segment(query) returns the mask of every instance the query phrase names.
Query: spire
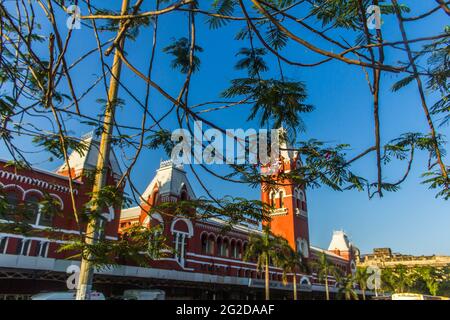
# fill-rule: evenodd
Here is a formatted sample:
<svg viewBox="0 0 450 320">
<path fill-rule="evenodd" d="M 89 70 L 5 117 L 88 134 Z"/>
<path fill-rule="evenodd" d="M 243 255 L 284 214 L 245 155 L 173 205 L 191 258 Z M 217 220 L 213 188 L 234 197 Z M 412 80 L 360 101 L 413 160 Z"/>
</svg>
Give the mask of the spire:
<svg viewBox="0 0 450 320">
<path fill-rule="evenodd" d="M 297 151 L 292 150 L 294 149 L 288 138 L 288 134 L 286 129 L 283 127 L 281 127 L 277 129 L 279 134 L 279 140 L 280 154 L 285 160 L 294 160 L 297 156 Z"/>
</svg>

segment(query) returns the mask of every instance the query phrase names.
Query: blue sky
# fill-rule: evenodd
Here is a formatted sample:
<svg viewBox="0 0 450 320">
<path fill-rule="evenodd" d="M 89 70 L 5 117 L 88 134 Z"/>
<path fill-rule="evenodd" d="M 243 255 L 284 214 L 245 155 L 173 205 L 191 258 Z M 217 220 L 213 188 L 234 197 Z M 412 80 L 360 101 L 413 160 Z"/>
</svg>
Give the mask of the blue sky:
<svg viewBox="0 0 450 320">
<path fill-rule="evenodd" d="M 450 254 L 450 202 L 434 198 L 435 192 L 420 183 L 420 176 L 426 169 L 426 155 L 418 154 L 410 176 L 397 193 L 386 193 L 384 198 L 368 200 L 367 194 L 353 191 L 336 192 L 325 187 L 308 191 L 311 244 L 327 248 L 333 230 L 344 229 L 353 241 L 365 254 L 375 247 L 390 247 L 395 251 L 414 254 Z M 349 157 L 373 145 L 372 100 L 362 69 L 339 62 L 330 62 L 315 68 L 294 68 L 283 64 L 283 71 L 289 79 L 305 81 L 309 94 L 308 103 L 315 105 L 315 112 L 302 116 L 308 129 L 300 135 L 300 139 L 316 138 L 333 144 L 350 143 Z M 202 60 L 201 71 L 194 75 L 190 95 L 191 104 L 220 99 L 220 92 L 227 88 L 230 80 L 245 75 L 232 68 L 236 61 L 235 52 L 249 44 L 232 40 L 240 26 L 233 25 L 217 30 L 209 30 L 204 23 L 204 17 L 198 16 L 197 41 L 205 50 L 200 56 Z M 391 84 L 399 79 L 397 75 L 385 74 L 382 81 L 382 91 L 380 111 L 382 141 L 386 142 L 408 131 L 428 132 L 428 127 L 420 106 L 418 94 L 414 84 L 398 93 L 390 93 Z M 158 52 L 153 77 L 158 84 L 175 96 L 184 80 L 183 76 L 169 68 L 170 58 L 160 51 L 175 38 L 186 36 L 187 20 L 185 14 L 172 14 L 160 19 Z M 135 167 L 132 177 L 137 187 L 143 191 L 152 178 L 161 160 L 167 157 L 162 151 L 145 150 Z M 258 128 L 257 122 L 247 122 L 248 106 L 208 114 L 207 119 L 215 122 L 225 128 Z M 126 48 L 128 60 L 145 73 L 151 44 L 151 29 L 145 28 L 135 42 L 128 42 Z M 259 199 L 259 190 L 242 185 L 227 183 L 202 173 L 201 178 L 216 196 L 233 195 Z M 98 62 L 98 55 L 94 55 L 78 66 L 72 74 L 79 95 L 101 74 Z M 447 21 L 445 16 L 439 13 L 421 22 L 408 24 L 408 37 L 415 37 L 431 35 L 441 31 Z M 68 53 L 68 60 L 73 61 L 82 53 L 96 46 L 92 31 L 84 27 L 75 31 Z M 117 119 L 121 124 L 140 125 L 140 109 L 122 89 L 119 96 L 126 101 L 126 105 L 118 112 Z M 101 111 L 96 99 L 104 98 L 104 88 L 99 86 L 81 101 L 81 107 L 84 112 L 94 115 Z M 145 94 L 145 84 L 124 66 L 122 80 L 142 101 Z M 370 155 L 354 165 L 356 172 L 373 180 L 376 175 L 375 155 Z M 302 47 L 290 43 L 284 52 L 290 59 L 311 62 L 319 60 Z M 402 175 L 407 163 L 393 163 L 384 168 L 383 177 L 388 181 L 397 181 Z M 397 23 L 393 16 L 385 16 L 383 30 L 386 39 L 393 40 L 400 39 Z M 151 111 L 156 115 L 162 115 L 171 105 L 152 90 L 151 97 Z M 47 154 L 29 154 L 29 159 L 38 166 L 47 169 L 55 169 L 59 163 L 46 161 Z M 412 9 L 411 16 L 432 7 L 433 1 L 417 1 L 405 1 Z M 67 126 L 77 136 L 92 130 L 89 126 L 70 120 Z M 292 29 L 325 49 L 333 50 L 333 48 L 296 26 Z M 19 137 L 15 140 L 26 150 L 33 150 L 27 137 Z M 392 63 L 405 58 L 387 51 L 387 62 Z M 169 129 L 176 129 L 174 118 L 170 116 L 163 124 Z M 190 179 L 198 195 L 203 195 L 202 190 L 190 172 Z M 117 150 L 118 157 L 129 158 L 134 154 L 129 150 Z M 267 75 L 276 76 L 276 62 L 269 58 L 272 69 Z M 353 36 L 345 31 L 330 35 L 339 35 L 351 40 Z M 64 33 L 65 15 L 59 14 L 59 22 Z M 120 8 L 120 0 L 108 1 L 111 7 Z M 442 133 L 449 136 L 449 126 L 438 129 Z M 9 158 L 5 150 L 0 148 L 0 157 Z M 436 98 L 427 93 L 430 103 Z M 103 40 L 111 37 L 105 33 Z M 44 25 L 44 30 L 49 31 L 48 26 Z M 213 168 L 221 172 L 223 168 Z"/>
</svg>

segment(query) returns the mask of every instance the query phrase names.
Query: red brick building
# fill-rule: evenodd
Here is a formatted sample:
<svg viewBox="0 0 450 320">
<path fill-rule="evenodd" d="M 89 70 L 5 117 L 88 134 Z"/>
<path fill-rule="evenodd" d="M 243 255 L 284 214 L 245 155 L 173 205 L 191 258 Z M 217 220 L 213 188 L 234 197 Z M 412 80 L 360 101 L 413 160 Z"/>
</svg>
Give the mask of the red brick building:
<svg viewBox="0 0 450 320">
<path fill-rule="evenodd" d="M 119 295 L 124 289 L 139 288 L 157 288 L 165 290 L 167 298 L 227 298 L 244 299 L 263 298 L 264 274 L 258 271 L 254 262 L 242 260 L 251 233 L 261 233 L 261 226 L 257 223 L 247 222 L 236 225 L 229 231 L 222 232 L 226 221 L 218 218 L 200 219 L 191 219 L 154 213 L 151 217 L 146 213 L 149 205 L 197 198 L 183 168 L 173 165 L 171 161 L 163 161 L 142 196 L 145 201 L 140 206 L 122 210 L 111 208 L 105 215 L 105 236 L 111 239 L 117 239 L 120 230 L 137 223 L 150 227 L 159 224 L 169 244 L 176 250 L 174 254 L 170 253 L 144 267 L 122 265 L 96 272 L 93 287 L 109 295 Z M 63 165 L 55 173 L 37 169 L 17 169 L 5 166 L 6 162 L 0 160 L 0 187 L 13 208 L 21 203 L 36 201 L 45 194 L 59 200 L 63 214 L 49 219 L 41 216 L 37 206 L 34 216 L 36 220 L 30 225 L 37 230 L 30 236 L 0 231 L 0 297 L 24 296 L 47 290 L 66 290 L 67 267 L 80 262 L 66 259 L 70 253 L 57 253 L 56 249 L 71 234 L 75 234 L 80 230 L 74 218 L 68 178 L 69 170 Z M 308 214 L 305 191 L 300 187 L 288 183 L 275 192 L 262 192 L 262 200 L 275 204 L 276 210 L 272 213 L 271 232 L 284 236 L 294 249 L 301 251 L 308 260 L 313 261 L 322 252 L 326 253 L 330 262 L 344 272 L 351 272 L 354 267 L 354 249 L 344 233 L 335 233 L 329 251 L 310 246 L 308 223 Z M 73 194 L 76 201 L 76 207 L 80 210 L 88 199 L 89 183 L 83 173 L 94 168 L 98 155 L 98 147 L 91 137 L 86 137 L 89 148 L 85 155 L 74 153 L 70 156 L 71 175 L 74 180 Z M 323 297 L 324 288 L 313 275 L 299 275 L 299 296 L 305 298 Z M 292 285 L 283 286 L 281 282 L 281 270 L 270 266 L 271 293 L 274 298 L 291 297 Z M 288 170 L 301 164 L 294 153 L 284 152 L 281 156 L 281 170 Z M 121 173 L 116 157 L 112 151 L 109 179 L 111 183 L 118 179 Z M 60 237 L 50 239 L 46 233 L 47 227 L 52 227 Z M 337 292 L 333 285 L 334 279 L 330 276 L 331 292 Z M 11 223 L 6 218 L 1 223 Z"/>
<path fill-rule="evenodd" d="M 181 278 L 186 281 L 192 281 L 196 279 L 200 282 L 209 283 L 214 282 L 226 286 L 242 286 L 245 292 L 252 292 L 252 296 L 262 297 L 254 290 L 263 286 L 264 273 L 257 270 L 255 262 L 243 261 L 243 253 L 248 244 L 250 233 L 261 233 L 260 225 L 246 222 L 233 226 L 232 230 L 222 233 L 227 220 L 217 218 L 201 219 L 189 219 L 182 217 L 165 216 L 158 213 L 152 214 L 151 220 L 147 213 L 150 205 L 158 204 L 162 202 L 173 202 L 183 199 L 194 199 L 195 195 L 184 170 L 180 167 L 173 165 L 171 161 L 163 161 L 155 176 L 141 197 L 147 199 L 140 206 L 122 210 L 120 226 L 123 230 L 135 223 L 150 227 L 160 225 L 166 237 L 176 250 L 175 254 L 151 262 L 150 266 L 158 270 L 178 271 Z M 290 186 L 283 189 L 278 193 L 266 194 L 264 191 L 262 197 L 264 201 L 274 200 L 276 209 L 272 215 L 271 230 L 276 234 L 284 236 L 296 250 L 300 250 L 307 259 L 314 260 L 322 251 L 326 253 L 330 262 L 345 273 L 352 272 L 351 268 L 354 264 L 352 254 L 343 257 L 333 252 L 310 246 L 309 241 L 308 223 L 305 192 L 301 189 Z M 323 287 L 314 275 L 299 275 L 302 291 L 309 292 L 304 296 L 320 295 L 323 291 Z M 275 291 L 287 291 L 275 293 L 279 296 L 290 295 L 291 286 L 284 287 L 281 283 L 282 277 L 282 270 L 275 267 L 270 267 L 270 278 Z M 343 232 L 341 242 L 346 244 L 347 252 L 353 252 L 352 246 Z M 330 282 L 333 287 L 334 279 L 330 276 Z M 246 298 L 248 294 L 243 297 L 237 294 L 236 298 Z M 290 164 L 286 163 L 286 169 Z M 239 289 L 235 288 L 236 294 Z"/>
</svg>

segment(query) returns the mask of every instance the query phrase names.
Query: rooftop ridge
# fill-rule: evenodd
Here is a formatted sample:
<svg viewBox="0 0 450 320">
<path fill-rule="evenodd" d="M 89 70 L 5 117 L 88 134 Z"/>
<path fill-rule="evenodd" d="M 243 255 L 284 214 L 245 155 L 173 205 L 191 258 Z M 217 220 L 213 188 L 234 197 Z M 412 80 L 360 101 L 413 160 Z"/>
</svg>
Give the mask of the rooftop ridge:
<svg viewBox="0 0 450 320">
<path fill-rule="evenodd" d="M 177 165 L 171 160 L 173 159 L 167 159 L 169 160 L 161 160 L 160 163 L 160 169 L 168 167 L 178 168 L 177 169 L 183 170 L 183 164 Z"/>
</svg>

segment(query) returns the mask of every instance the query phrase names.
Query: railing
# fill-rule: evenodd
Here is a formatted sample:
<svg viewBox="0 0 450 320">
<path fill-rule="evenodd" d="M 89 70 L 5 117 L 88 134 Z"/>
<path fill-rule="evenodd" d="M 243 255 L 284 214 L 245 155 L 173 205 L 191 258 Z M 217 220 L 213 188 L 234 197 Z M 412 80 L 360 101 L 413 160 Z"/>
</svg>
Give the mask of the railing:
<svg viewBox="0 0 450 320">
<path fill-rule="evenodd" d="M 271 214 L 271 216 L 286 215 L 287 215 L 287 208 L 278 208 L 274 210 L 273 210 Z"/>
<path fill-rule="evenodd" d="M 295 211 L 296 215 L 307 217 L 308 217 L 308 216 L 307 212 L 298 208 L 296 208 Z"/>
</svg>

